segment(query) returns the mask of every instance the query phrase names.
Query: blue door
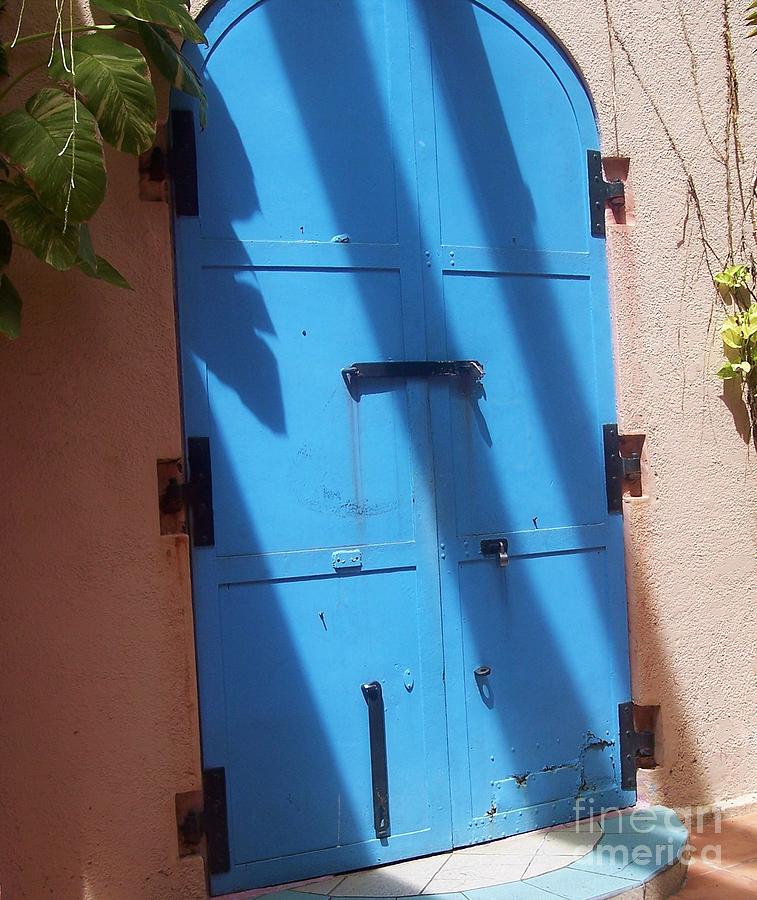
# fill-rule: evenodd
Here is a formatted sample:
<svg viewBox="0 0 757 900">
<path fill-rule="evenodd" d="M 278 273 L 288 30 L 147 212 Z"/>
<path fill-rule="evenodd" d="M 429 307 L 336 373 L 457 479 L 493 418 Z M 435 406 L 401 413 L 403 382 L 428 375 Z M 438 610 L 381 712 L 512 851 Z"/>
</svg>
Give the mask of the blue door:
<svg viewBox="0 0 757 900">
<path fill-rule="evenodd" d="M 518 7 L 498 0 L 230 0 L 213 5 L 202 19 L 210 44 L 194 57 L 209 91 L 208 130 L 196 130 L 198 206 L 174 218 L 186 436 L 207 438 L 212 468 L 213 539 L 193 546 L 193 573 L 204 768 L 221 779 L 229 858 L 213 861 L 212 889 L 219 893 L 384 863 L 500 837 L 572 818 L 576 806 L 627 805 L 634 796 L 620 789 L 617 706 L 629 697 L 622 521 L 606 511 L 602 427 L 615 418 L 604 241 L 590 234 L 586 159 L 599 143 L 590 101 L 563 53 Z"/>
</svg>

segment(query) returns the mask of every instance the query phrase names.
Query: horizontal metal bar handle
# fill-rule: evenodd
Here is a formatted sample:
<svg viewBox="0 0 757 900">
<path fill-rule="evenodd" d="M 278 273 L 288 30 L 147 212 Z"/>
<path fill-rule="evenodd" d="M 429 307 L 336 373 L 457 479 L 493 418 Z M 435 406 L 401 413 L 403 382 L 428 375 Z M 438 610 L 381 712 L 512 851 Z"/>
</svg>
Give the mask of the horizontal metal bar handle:
<svg viewBox="0 0 757 900">
<path fill-rule="evenodd" d="M 352 394 L 354 381 L 358 378 L 421 378 L 444 377 L 462 377 L 480 381 L 485 375 L 483 364 L 475 360 L 420 361 L 356 362 L 342 369 L 342 375 L 348 389 Z"/>
</svg>

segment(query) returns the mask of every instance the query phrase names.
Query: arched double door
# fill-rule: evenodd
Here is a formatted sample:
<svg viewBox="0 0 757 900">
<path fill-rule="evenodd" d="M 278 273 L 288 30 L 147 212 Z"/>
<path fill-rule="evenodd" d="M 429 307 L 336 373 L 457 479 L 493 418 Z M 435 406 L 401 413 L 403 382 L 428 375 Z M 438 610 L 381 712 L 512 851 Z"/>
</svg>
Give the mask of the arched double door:
<svg viewBox="0 0 757 900">
<path fill-rule="evenodd" d="M 621 517 L 607 512 L 602 425 L 615 419 L 605 246 L 590 230 L 586 155 L 599 141 L 585 88 L 560 49 L 518 6 L 499 0 L 229 0 L 212 5 L 202 18 L 210 46 L 191 52 L 208 89 L 208 129 L 195 125 L 198 207 L 177 205 L 175 227 L 186 437 L 206 438 L 212 471 L 212 531 L 192 551 L 204 766 L 221 787 L 230 858 L 215 853 L 214 892 L 288 881 L 431 853 L 568 820 L 577 802 L 625 806 L 633 796 L 620 790 L 617 708 L 630 695 Z M 174 111 L 192 107 L 176 96 Z"/>
</svg>

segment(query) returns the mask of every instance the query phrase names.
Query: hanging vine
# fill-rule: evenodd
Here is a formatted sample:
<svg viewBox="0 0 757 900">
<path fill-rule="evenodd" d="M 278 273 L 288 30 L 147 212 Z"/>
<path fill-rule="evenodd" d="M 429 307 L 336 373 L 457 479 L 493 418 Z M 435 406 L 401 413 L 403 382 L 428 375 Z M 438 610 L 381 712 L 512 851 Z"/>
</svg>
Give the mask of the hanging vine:
<svg viewBox="0 0 757 900">
<path fill-rule="evenodd" d="M 726 113 L 720 147 L 708 123 L 700 92 L 697 59 L 680 0 L 677 5 L 682 35 L 689 53 L 695 96 L 705 139 L 723 168 L 725 177 L 725 207 L 726 235 L 718 240 L 717 231 L 709 226 L 695 178 L 655 97 L 642 77 L 627 44 L 612 20 L 608 0 L 604 2 L 611 45 L 618 47 L 654 114 L 686 180 L 687 196 L 680 247 L 688 243 L 693 218 L 697 242 L 701 248 L 701 259 L 715 288 L 715 299 L 725 317 L 720 330 L 725 358 L 715 374 L 723 380 L 739 385 L 749 415 L 752 437 L 757 443 L 757 265 L 754 260 L 757 249 L 757 220 L 755 214 L 755 192 L 757 188 L 757 170 L 746 176 L 746 159 L 741 139 L 740 123 L 739 84 L 733 44 L 730 0 L 723 0 L 721 9 L 723 52 L 725 67 Z M 754 28 L 749 36 L 757 37 L 757 0 L 749 6 L 748 21 Z M 708 328 L 709 336 L 715 311 L 715 305 Z M 617 120 L 615 126 L 617 143 Z"/>
</svg>

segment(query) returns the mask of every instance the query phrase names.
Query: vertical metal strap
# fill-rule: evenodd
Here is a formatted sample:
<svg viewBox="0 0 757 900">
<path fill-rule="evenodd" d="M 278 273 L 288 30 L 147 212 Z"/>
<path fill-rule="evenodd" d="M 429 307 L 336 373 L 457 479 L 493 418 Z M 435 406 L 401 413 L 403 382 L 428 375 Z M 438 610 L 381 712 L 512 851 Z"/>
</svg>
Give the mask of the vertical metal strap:
<svg viewBox="0 0 757 900">
<path fill-rule="evenodd" d="M 603 425 L 603 435 L 606 483 L 607 503 L 608 512 L 613 513 L 622 512 L 623 472 L 622 463 L 620 455 L 619 436 L 617 423 Z"/>
<path fill-rule="evenodd" d="M 222 766 L 204 770 L 203 776 L 204 809 L 203 818 L 207 844 L 207 858 L 209 874 L 213 875 L 228 872 L 230 868 L 230 858 L 227 813 L 227 803 L 225 770 Z"/>
<path fill-rule="evenodd" d="M 623 790 L 637 791 L 637 757 L 654 760 L 655 748 L 655 734 L 651 731 L 637 731 L 634 718 L 634 705 L 632 701 L 619 704 L 620 759 L 621 767 L 621 786 Z"/>
<path fill-rule="evenodd" d="M 187 454 L 190 478 L 188 496 L 192 516 L 191 531 L 193 545 L 197 547 L 214 546 L 214 523 L 211 460 L 208 437 L 187 437 Z"/>
<path fill-rule="evenodd" d="M 199 216 L 199 209 L 197 174 L 197 165 L 194 122 L 194 114 L 188 110 L 174 110 L 171 115 L 171 137 L 170 168 L 173 187 L 174 208 L 176 216 Z"/>
<path fill-rule="evenodd" d="M 385 712 L 381 684 L 375 681 L 362 685 L 362 691 L 368 706 L 370 751 L 374 816 L 374 827 L 377 838 L 389 837 L 390 829 L 385 721 Z"/>
<path fill-rule="evenodd" d="M 605 211 L 608 201 L 625 196 L 625 188 L 622 181 L 605 182 L 602 167 L 602 157 L 599 151 L 589 150 L 587 155 L 588 167 L 588 177 L 591 231 L 593 237 L 606 237 Z"/>
</svg>

